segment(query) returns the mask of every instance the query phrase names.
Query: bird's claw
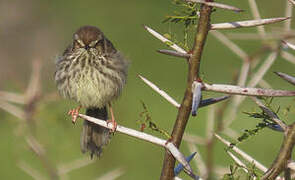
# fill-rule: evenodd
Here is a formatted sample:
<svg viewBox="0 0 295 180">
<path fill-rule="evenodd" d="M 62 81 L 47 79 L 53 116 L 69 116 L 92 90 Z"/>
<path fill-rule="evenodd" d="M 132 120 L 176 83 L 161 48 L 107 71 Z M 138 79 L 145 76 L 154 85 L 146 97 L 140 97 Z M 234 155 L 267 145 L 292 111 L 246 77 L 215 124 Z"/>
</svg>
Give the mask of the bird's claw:
<svg viewBox="0 0 295 180">
<path fill-rule="evenodd" d="M 72 122 L 74 125 L 78 117 L 80 108 L 79 106 L 78 108 L 70 110 L 68 113 L 68 115 L 72 116 Z"/>
<path fill-rule="evenodd" d="M 112 120 L 108 120 L 106 121 L 108 125 L 110 122 L 113 126 L 111 130 L 110 128 L 110 132 L 113 133 L 116 131 L 117 127 L 117 122 L 115 120 L 111 119 Z"/>
</svg>

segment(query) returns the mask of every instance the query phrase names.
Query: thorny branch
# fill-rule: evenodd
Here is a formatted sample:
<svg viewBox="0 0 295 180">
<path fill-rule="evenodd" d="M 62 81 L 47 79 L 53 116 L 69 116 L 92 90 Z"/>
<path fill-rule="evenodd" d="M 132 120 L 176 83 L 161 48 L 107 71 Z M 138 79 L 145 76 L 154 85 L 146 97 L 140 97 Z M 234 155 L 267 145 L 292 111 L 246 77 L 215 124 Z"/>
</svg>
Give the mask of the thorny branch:
<svg viewBox="0 0 295 180">
<path fill-rule="evenodd" d="M 172 142 L 177 146 L 175 147 L 179 147 L 183 136 L 186 125 L 190 115 L 192 102 L 192 86 L 193 82 L 199 78 L 199 73 L 201 58 L 208 32 L 210 29 L 210 16 L 212 8 L 206 5 L 202 5 L 200 12 L 200 16 L 198 24 L 191 58 L 189 58 L 189 63 L 187 79 L 187 85 L 184 97 L 180 107 L 178 113 L 174 126 L 171 136 L 172 136 Z M 160 180 L 171 180 L 174 176 L 173 169 L 175 164 L 175 160 L 173 156 L 167 151 L 166 151 Z"/>
</svg>

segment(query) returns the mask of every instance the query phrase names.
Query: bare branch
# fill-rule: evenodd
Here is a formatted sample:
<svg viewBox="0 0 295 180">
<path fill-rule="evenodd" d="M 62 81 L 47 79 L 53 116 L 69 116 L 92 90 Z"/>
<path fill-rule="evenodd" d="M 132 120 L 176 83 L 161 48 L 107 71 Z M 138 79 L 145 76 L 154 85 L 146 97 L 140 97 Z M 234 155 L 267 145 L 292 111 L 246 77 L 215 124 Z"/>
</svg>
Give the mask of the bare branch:
<svg viewBox="0 0 295 180">
<path fill-rule="evenodd" d="M 252 20 L 244 21 L 230 22 L 226 23 L 212 24 L 211 26 L 211 30 L 226 29 L 233 29 L 238 28 L 251 27 L 258 26 L 275 23 L 283 21 L 288 19 L 291 17 L 280 17 L 278 18 L 272 18 L 266 19 Z"/>
<path fill-rule="evenodd" d="M 191 2 L 205 4 L 205 5 L 215 7 L 224 9 L 233 11 L 237 12 L 241 12 L 244 11 L 240 9 L 232 6 L 219 3 L 213 2 L 208 2 L 204 0 L 186 0 L 187 2 Z"/>
</svg>

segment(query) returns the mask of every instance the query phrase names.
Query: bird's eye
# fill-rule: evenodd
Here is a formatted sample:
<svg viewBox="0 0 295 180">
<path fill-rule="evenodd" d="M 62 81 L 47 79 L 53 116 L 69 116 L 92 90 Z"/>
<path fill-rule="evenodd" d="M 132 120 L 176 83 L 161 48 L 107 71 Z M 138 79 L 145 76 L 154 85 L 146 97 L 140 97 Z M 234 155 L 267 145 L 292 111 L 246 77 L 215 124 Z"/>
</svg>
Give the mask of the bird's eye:
<svg viewBox="0 0 295 180">
<path fill-rule="evenodd" d="M 98 41 L 99 40 L 95 40 L 89 43 L 89 47 L 95 47 Z"/>
<path fill-rule="evenodd" d="M 85 45 L 82 40 L 79 39 L 75 41 L 79 44 L 80 47 L 85 47 Z"/>
<path fill-rule="evenodd" d="M 102 38 L 101 40 L 97 40 L 93 41 L 88 45 L 91 47 L 95 47 L 104 40 Z"/>
</svg>

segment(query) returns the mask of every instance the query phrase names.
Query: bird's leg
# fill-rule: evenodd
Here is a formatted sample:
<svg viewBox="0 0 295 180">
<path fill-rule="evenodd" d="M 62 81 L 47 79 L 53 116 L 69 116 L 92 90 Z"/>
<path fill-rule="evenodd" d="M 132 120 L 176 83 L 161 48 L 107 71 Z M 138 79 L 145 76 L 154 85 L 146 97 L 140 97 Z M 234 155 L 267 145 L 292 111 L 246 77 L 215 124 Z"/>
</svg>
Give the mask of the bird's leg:
<svg viewBox="0 0 295 180">
<path fill-rule="evenodd" d="M 106 121 L 108 122 L 106 123 L 112 123 L 113 125 L 112 130 L 111 128 L 110 132 L 115 132 L 117 127 L 117 122 L 115 120 L 113 110 L 111 104 L 110 103 L 108 104 L 111 116 L 111 119 Z"/>
<path fill-rule="evenodd" d="M 72 116 L 72 122 L 74 125 L 78 117 L 79 111 L 81 107 L 82 106 L 79 106 L 75 109 L 73 109 L 68 112 L 69 113 L 67 114 Z"/>
</svg>

